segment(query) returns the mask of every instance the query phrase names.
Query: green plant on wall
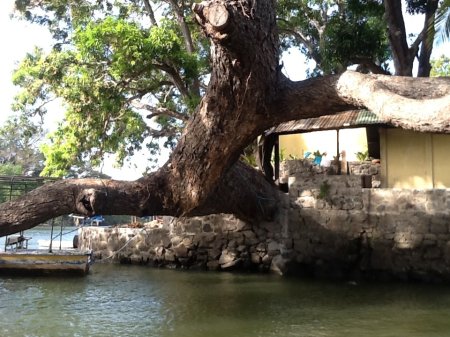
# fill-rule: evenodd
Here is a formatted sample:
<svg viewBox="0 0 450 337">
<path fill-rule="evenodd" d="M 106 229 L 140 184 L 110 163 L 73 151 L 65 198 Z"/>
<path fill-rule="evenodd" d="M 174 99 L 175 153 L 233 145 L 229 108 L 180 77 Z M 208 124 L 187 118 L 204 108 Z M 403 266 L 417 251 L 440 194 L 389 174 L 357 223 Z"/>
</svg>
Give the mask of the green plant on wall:
<svg viewBox="0 0 450 337">
<path fill-rule="evenodd" d="M 321 153 L 319 150 L 317 150 L 312 154 L 316 157 L 322 157 L 327 155 L 327 153 L 325 152 Z"/>
<path fill-rule="evenodd" d="M 286 159 L 286 154 L 285 156 L 286 150 L 283 148 L 281 148 L 279 152 L 279 158 L 280 162 L 285 161 Z"/>
<path fill-rule="evenodd" d="M 321 199 L 329 199 L 330 192 L 330 188 L 331 186 L 328 182 L 327 180 L 324 180 L 320 186 L 320 188 L 318 198 Z"/>
<path fill-rule="evenodd" d="M 250 153 L 245 153 L 241 155 L 240 159 L 244 162 L 250 166 L 254 167 L 258 167 L 257 166 L 256 156 L 254 154 Z"/>
<path fill-rule="evenodd" d="M 369 155 L 368 150 L 364 150 L 366 151 L 356 152 L 355 154 L 358 160 L 361 161 L 365 161 L 369 160 Z"/>
<path fill-rule="evenodd" d="M 279 161 L 282 162 L 286 160 L 286 150 L 283 148 L 282 147 L 279 151 Z M 271 161 L 272 165 L 274 165 L 275 161 L 275 152 L 276 151 L 272 152 Z"/>
</svg>

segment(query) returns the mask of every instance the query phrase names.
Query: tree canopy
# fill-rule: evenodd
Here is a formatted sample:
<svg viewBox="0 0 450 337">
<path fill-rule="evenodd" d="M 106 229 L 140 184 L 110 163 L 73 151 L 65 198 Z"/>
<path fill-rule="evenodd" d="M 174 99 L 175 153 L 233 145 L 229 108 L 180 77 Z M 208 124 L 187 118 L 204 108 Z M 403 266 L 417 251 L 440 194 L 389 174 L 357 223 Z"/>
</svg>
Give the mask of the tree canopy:
<svg viewBox="0 0 450 337">
<path fill-rule="evenodd" d="M 176 144 L 187 121 L 194 112 L 205 92 L 210 76 L 210 57 L 209 42 L 195 22 L 191 2 L 169 0 L 152 2 L 131 0 L 116 1 L 59 0 L 35 2 L 27 0 L 16 0 L 16 16 L 48 27 L 55 39 L 55 46 L 49 54 L 37 49 L 23 60 L 14 74 L 13 83 L 23 88 L 15 100 L 14 109 L 28 116 L 46 114 L 46 103 L 58 98 L 63 100 L 64 120 L 43 149 L 46 160 L 43 175 L 64 176 L 74 166 L 81 166 L 88 161 L 94 166 L 98 166 L 106 154 L 113 154 L 120 165 L 138 150 L 148 151 L 148 167 L 152 168 L 162 146 L 172 150 Z M 316 66 L 310 70 L 309 76 L 340 73 L 353 64 L 358 65 L 358 71 L 386 74 L 393 71 L 387 68 L 391 49 L 395 59 L 401 59 L 403 63 L 395 72 L 407 75 L 425 33 L 418 36 L 410 48 L 390 48 L 383 14 L 387 7 L 377 0 L 353 1 L 306 0 L 302 1 L 279 0 L 277 4 L 277 22 L 280 35 L 280 51 L 290 48 L 299 48 Z M 408 1 L 409 12 L 427 13 L 427 1 Z M 401 39 L 390 39 L 392 46 L 407 43 L 406 30 Z M 396 6 L 391 12 L 398 15 Z"/>
<path fill-rule="evenodd" d="M 186 121 L 198 104 L 205 85 L 205 76 L 209 71 L 207 59 L 208 52 L 204 45 L 206 40 L 197 31 L 191 32 L 189 23 L 178 24 L 178 19 L 184 19 L 184 14 L 175 3 L 164 5 L 159 12 L 161 19 L 156 23 L 150 2 L 143 7 L 132 1 L 112 3 L 107 2 L 69 1 L 49 1 L 36 4 L 25 1 L 16 1 L 17 9 L 26 19 L 48 26 L 56 40 L 55 48 L 47 55 L 38 49 L 23 60 L 14 76 L 14 83 L 24 88 L 16 100 L 15 109 L 30 114 L 45 114 L 46 103 L 57 97 L 63 100 L 65 111 L 64 121 L 51 137 L 51 144 L 45 147 L 46 167 L 43 174 L 62 176 L 73 166 L 86 160 L 98 165 L 106 153 L 115 153 L 120 163 L 137 150 L 147 148 L 152 157 L 158 154 L 160 137 L 164 139 L 164 147 L 173 148 Z M 185 38 L 181 30 L 186 31 Z"/>
<path fill-rule="evenodd" d="M 383 18 L 384 8 L 380 2 L 375 0 L 361 1 L 303 1 L 279 0 L 277 9 L 279 29 L 283 48 L 298 47 L 310 59 L 314 61 L 316 65 L 310 75 L 328 74 L 344 71 L 349 65 L 358 64 L 364 69 L 379 73 L 387 73 L 387 67 L 386 62 L 389 56 L 387 36 Z"/>
<path fill-rule="evenodd" d="M 39 175 L 43 168 L 44 158 L 38 147 L 39 143 L 44 137 L 44 131 L 41 124 L 31 120 L 22 115 L 9 117 L 0 128 L 0 175 Z"/>
</svg>

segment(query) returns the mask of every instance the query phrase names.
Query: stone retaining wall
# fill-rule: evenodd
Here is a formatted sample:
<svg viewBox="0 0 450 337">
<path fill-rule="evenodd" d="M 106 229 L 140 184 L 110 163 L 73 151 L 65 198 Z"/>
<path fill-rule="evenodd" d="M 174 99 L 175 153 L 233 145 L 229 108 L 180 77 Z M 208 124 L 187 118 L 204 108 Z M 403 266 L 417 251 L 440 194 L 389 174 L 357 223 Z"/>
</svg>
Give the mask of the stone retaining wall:
<svg viewBox="0 0 450 337">
<path fill-rule="evenodd" d="M 314 165 L 312 161 L 307 159 L 300 160 L 289 160 L 285 161 L 280 164 L 280 183 L 288 183 L 289 177 L 309 177 L 319 175 L 330 175 L 335 176 L 337 171 L 337 166 L 333 163 L 328 167 Z M 357 162 L 347 162 L 348 172 L 346 167 L 341 169 L 342 175 L 352 175 L 359 176 L 360 182 L 361 182 L 360 187 L 371 187 L 378 188 L 381 184 L 381 166 L 379 162 L 365 161 L 359 161 Z M 363 178 L 371 178 L 365 180 Z"/>
<path fill-rule="evenodd" d="M 172 268 L 182 268 L 215 270 L 250 269 L 262 271 L 266 271 L 270 269 L 273 256 L 280 255 L 280 247 L 278 243 L 281 238 L 280 229 L 275 222 L 259 224 L 258 228 L 254 228 L 230 215 L 209 215 L 211 216 L 180 219 L 174 219 L 168 224 L 153 222 L 145 225 L 141 228 L 120 228 L 88 227 L 82 229 L 80 237 L 80 248 L 94 250 L 96 261 L 147 264 Z"/>
<path fill-rule="evenodd" d="M 389 278 L 423 280 L 427 281 L 450 280 L 450 190 L 420 190 L 362 189 L 360 176 L 333 176 L 300 170 L 289 177 L 289 192 L 277 218 L 272 222 L 249 225 L 229 215 L 216 215 L 185 219 L 176 219 L 166 224 L 153 223 L 143 228 L 105 228 L 93 227 L 83 229 L 80 240 L 81 247 L 94 249 L 98 259 L 179 268 L 191 268 L 215 270 L 234 270 L 238 269 L 266 271 L 271 270 L 280 273 L 298 273 L 341 278 Z"/>
<path fill-rule="evenodd" d="M 450 280 L 450 190 L 407 190 L 385 189 L 358 189 L 358 177 L 346 176 L 327 177 L 318 175 L 310 178 L 292 178 L 289 191 L 290 201 L 289 231 L 293 241 L 293 258 L 297 264 L 304 267 L 314 274 L 333 276 L 375 278 L 390 278 L 426 280 Z M 327 193 L 321 195 L 321 186 L 328 185 Z"/>
</svg>

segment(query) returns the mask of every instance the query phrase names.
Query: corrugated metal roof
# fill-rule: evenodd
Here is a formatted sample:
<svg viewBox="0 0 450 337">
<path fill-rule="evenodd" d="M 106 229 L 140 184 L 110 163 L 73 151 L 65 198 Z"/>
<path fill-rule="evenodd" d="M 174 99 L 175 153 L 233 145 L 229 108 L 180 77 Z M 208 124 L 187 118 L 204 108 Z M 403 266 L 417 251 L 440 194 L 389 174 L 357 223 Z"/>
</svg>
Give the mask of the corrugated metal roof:
<svg viewBox="0 0 450 337">
<path fill-rule="evenodd" d="M 290 121 L 279 125 L 271 129 L 268 133 L 276 133 L 280 134 L 287 133 L 295 133 L 317 131 L 322 130 L 339 129 L 371 125 L 387 125 L 374 114 L 367 110 L 351 110 L 339 114 L 299 120 Z"/>
<path fill-rule="evenodd" d="M 355 121 L 356 124 L 359 125 L 382 124 L 386 124 L 373 113 L 371 111 L 367 110 L 359 110 L 358 116 L 357 117 Z"/>
</svg>

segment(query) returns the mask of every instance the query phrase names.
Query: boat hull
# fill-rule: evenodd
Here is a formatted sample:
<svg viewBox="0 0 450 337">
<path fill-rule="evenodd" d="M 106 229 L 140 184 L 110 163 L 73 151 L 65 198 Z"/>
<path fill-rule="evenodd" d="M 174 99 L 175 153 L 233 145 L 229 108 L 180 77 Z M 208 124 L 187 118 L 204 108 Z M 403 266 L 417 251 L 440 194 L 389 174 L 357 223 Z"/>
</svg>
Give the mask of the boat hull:
<svg viewBox="0 0 450 337">
<path fill-rule="evenodd" d="M 55 240 L 53 242 L 50 240 L 38 240 L 38 248 L 41 249 L 49 249 L 50 245 L 51 242 L 52 244 L 53 249 L 59 249 L 60 246 L 61 248 L 62 249 L 71 249 L 75 248 L 73 245 L 73 240 L 71 241 L 65 240 L 61 241 Z"/>
<path fill-rule="evenodd" d="M 15 274 L 57 274 L 62 273 L 84 275 L 88 273 L 91 262 L 91 251 L 83 252 L 72 250 L 60 250 L 52 252 L 48 252 L 48 250 L 26 250 L 24 251 L 14 251 L 0 252 L 0 273 Z"/>
</svg>

